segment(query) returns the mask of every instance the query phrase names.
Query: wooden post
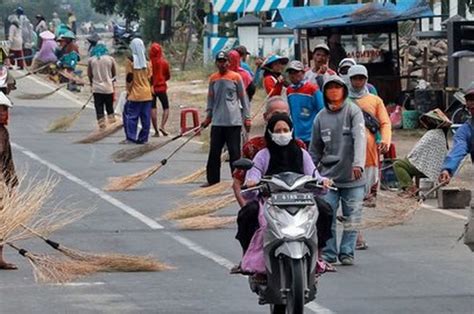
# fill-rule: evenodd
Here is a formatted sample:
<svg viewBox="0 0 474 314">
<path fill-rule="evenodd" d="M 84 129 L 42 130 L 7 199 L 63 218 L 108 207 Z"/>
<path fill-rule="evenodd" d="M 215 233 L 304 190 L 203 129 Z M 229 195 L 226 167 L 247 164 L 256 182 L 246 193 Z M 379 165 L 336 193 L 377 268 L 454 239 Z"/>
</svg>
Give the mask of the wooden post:
<svg viewBox="0 0 474 314">
<path fill-rule="evenodd" d="M 428 82 L 428 47 L 424 47 L 423 56 L 422 74 L 424 80 Z"/>
</svg>

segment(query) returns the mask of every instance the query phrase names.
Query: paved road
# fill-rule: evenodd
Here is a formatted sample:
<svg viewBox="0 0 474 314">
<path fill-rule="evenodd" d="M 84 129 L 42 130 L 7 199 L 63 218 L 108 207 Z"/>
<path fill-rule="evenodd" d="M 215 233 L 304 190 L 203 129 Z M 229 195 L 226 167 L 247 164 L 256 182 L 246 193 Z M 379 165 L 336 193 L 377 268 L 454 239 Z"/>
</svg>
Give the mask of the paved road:
<svg viewBox="0 0 474 314">
<path fill-rule="evenodd" d="M 0 313 L 262 313 L 268 313 L 268 308 L 257 305 L 257 298 L 250 293 L 245 278 L 228 275 L 228 267 L 239 260 L 240 249 L 234 238 L 235 226 L 221 230 L 192 232 L 179 230 L 171 223 L 160 219 L 161 215 L 186 197 L 187 193 L 197 188 L 197 184 L 178 186 L 163 185 L 158 181 L 172 178 L 202 166 L 206 157 L 195 143 L 187 148 L 187 154 L 181 153 L 156 175 L 135 191 L 115 193 L 105 193 L 100 190 L 109 176 L 122 175 L 146 168 L 164 156 L 172 147 L 148 155 L 137 161 L 124 164 L 115 164 L 110 161 L 109 155 L 118 149 L 122 134 L 118 134 L 94 145 L 71 144 L 85 135 L 94 127 L 94 110 L 87 110 L 74 127 L 66 133 L 44 133 L 48 122 L 65 113 L 71 113 L 81 105 L 59 94 L 41 100 L 27 101 L 14 98 L 15 106 L 12 112 L 10 129 L 15 161 L 21 172 L 27 169 L 29 176 L 51 174 L 61 179 L 52 199 L 52 203 L 65 199 L 79 207 L 96 207 L 94 213 L 54 234 L 53 238 L 69 246 L 92 251 L 114 251 L 135 254 L 152 254 L 161 260 L 175 266 L 176 270 L 159 273 L 120 273 L 98 274 L 67 285 L 35 285 L 28 263 L 12 251 L 7 251 L 7 257 L 19 265 L 20 271 L 0 272 Z M 366 233 L 370 249 L 357 254 L 356 266 L 339 268 L 337 272 L 323 276 L 317 301 L 308 307 L 308 313 L 474 313 L 474 255 L 464 246 L 455 242 L 463 227 L 466 211 L 436 211 L 426 208 L 419 211 L 413 220 L 405 225 Z M 28 79 L 19 82 L 19 89 L 37 93 L 49 90 Z M 36 252 L 51 252 L 39 240 L 27 240 L 22 245 Z M 223 210 L 224 214 L 235 214 L 236 206 Z"/>
</svg>

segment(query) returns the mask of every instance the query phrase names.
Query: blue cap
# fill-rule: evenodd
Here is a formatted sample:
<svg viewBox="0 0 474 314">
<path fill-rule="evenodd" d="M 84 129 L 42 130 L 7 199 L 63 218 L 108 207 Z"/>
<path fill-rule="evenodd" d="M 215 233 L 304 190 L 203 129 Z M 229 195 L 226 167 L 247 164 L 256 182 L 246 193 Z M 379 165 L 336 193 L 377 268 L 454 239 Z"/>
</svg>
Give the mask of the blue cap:
<svg viewBox="0 0 474 314">
<path fill-rule="evenodd" d="M 264 61 L 262 67 L 269 67 L 271 64 L 276 62 L 279 61 L 285 64 L 286 64 L 289 62 L 289 58 L 278 55 L 273 55 L 269 57 Z"/>
</svg>

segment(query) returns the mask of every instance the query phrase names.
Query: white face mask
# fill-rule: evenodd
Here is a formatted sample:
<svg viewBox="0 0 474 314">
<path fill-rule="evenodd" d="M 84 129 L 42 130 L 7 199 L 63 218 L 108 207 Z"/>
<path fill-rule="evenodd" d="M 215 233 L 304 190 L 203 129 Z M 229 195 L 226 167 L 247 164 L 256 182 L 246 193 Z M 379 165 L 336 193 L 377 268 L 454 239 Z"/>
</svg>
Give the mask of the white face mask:
<svg viewBox="0 0 474 314">
<path fill-rule="evenodd" d="M 289 143 L 292 139 L 292 132 L 284 133 L 275 133 L 269 132 L 271 136 L 273 142 L 280 146 L 285 146 L 289 144 Z"/>
</svg>

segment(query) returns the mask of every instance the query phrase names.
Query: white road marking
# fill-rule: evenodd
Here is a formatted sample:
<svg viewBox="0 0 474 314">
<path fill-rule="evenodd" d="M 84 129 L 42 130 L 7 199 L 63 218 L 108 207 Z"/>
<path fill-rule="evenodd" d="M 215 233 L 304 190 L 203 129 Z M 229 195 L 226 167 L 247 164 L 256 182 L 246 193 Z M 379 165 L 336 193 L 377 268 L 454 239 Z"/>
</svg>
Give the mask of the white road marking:
<svg viewBox="0 0 474 314">
<path fill-rule="evenodd" d="M 165 228 L 154 220 L 144 215 L 138 211 L 125 204 L 109 195 L 103 191 L 97 188 L 77 177 L 57 166 L 43 159 L 34 153 L 19 145 L 11 142 L 12 147 L 20 151 L 27 156 L 36 161 L 46 166 L 57 173 L 63 176 L 72 182 L 76 183 L 104 200 L 120 209 L 131 216 L 137 219 L 149 227 L 154 230 L 162 229 Z"/>
<path fill-rule="evenodd" d="M 12 147 L 18 150 L 32 159 L 46 166 L 52 170 L 86 189 L 135 218 L 142 222 L 154 230 L 165 228 L 156 222 L 155 220 L 146 216 L 97 188 L 57 166 L 43 159 L 34 153 L 23 147 L 15 143 L 11 143 Z M 228 270 L 232 268 L 234 264 L 229 260 L 215 253 L 208 250 L 196 243 L 182 236 L 169 232 L 163 232 L 167 235 L 179 243 L 198 254 L 209 259 Z M 324 307 L 313 301 L 305 306 L 310 310 L 318 314 L 334 314 L 334 312 Z M 66 286 L 84 286 L 91 285 L 90 283 L 70 283 Z"/>
<path fill-rule="evenodd" d="M 435 212 L 448 216 L 459 219 L 463 220 L 467 220 L 468 218 L 465 216 L 460 214 L 454 213 L 448 210 L 439 209 L 433 206 L 426 204 L 422 203 L 424 204 L 421 205 L 423 209 L 424 208 L 429 210 Z"/>
<path fill-rule="evenodd" d="M 105 285 L 105 282 L 68 282 L 70 283 L 66 283 L 60 284 L 62 283 L 54 284 L 49 284 L 52 286 L 59 286 L 64 287 L 62 286 L 71 287 L 83 287 L 94 286 Z"/>
<path fill-rule="evenodd" d="M 82 101 L 70 95 L 71 94 L 62 90 L 60 90 L 56 93 L 81 106 L 85 103 Z M 26 78 L 34 81 L 34 82 L 38 84 L 46 87 L 51 90 L 53 90 L 57 88 L 57 86 L 53 86 L 36 77 L 32 76 L 30 76 Z M 92 104 L 89 101 L 89 104 L 85 107 L 89 108 L 93 108 Z"/>
</svg>

